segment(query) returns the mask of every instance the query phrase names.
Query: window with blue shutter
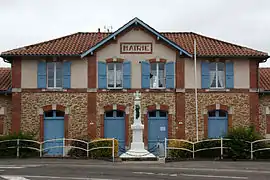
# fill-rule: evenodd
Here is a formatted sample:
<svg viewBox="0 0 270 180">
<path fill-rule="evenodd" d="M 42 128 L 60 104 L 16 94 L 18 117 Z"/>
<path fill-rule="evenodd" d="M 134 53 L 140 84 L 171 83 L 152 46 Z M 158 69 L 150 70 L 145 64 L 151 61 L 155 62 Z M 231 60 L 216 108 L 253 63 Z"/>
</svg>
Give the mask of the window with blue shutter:
<svg viewBox="0 0 270 180">
<path fill-rule="evenodd" d="M 123 64 L 123 87 L 126 88 L 131 88 L 131 62 L 129 61 L 125 61 Z"/>
<path fill-rule="evenodd" d="M 37 70 L 38 68 L 37 72 L 38 70 L 37 75 L 37 84 L 38 88 L 46 88 L 46 84 L 47 78 L 46 79 L 47 73 L 46 74 L 47 70 L 46 62 L 40 61 L 39 63 L 38 61 L 38 66 Z"/>
<path fill-rule="evenodd" d="M 210 83 L 209 76 L 209 63 L 204 61 L 202 61 L 201 66 L 201 85 L 203 89 L 209 88 Z"/>
<path fill-rule="evenodd" d="M 175 63 L 173 62 L 169 62 L 167 63 L 166 64 L 166 69 L 165 67 L 166 71 L 166 88 L 174 88 L 174 84 L 175 70 Z"/>
<path fill-rule="evenodd" d="M 103 89 L 107 88 L 107 70 L 106 63 L 104 62 L 99 61 L 98 64 L 98 88 L 103 88 Z"/>
<path fill-rule="evenodd" d="M 142 61 L 141 64 L 141 82 L 142 84 L 141 83 L 142 88 L 150 88 L 150 63 L 145 61 Z"/>
<path fill-rule="evenodd" d="M 63 88 L 70 88 L 71 86 L 71 62 L 69 61 L 65 61 L 63 64 Z M 57 75 L 56 78 L 56 83 L 57 85 L 59 80 L 59 85 L 61 80 L 60 74 L 58 79 Z M 59 67 L 59 74 L 61 70 L 60 69 Z"/>
<path fill-rule="evenodd" d="M 226 71 L 226 88 L 234 88 L 234 69 L 233 62 L 226 62 L 226 69 L 225 67 Z"/>
</svg>

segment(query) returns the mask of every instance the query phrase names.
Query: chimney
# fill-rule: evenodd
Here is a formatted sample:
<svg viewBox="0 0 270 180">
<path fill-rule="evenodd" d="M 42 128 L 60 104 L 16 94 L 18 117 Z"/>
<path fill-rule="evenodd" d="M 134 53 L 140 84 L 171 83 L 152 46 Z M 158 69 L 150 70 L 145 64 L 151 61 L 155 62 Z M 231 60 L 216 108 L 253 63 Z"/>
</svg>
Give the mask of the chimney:
<svg viewBox="0 0 270 180">
<path fill-rule="evenodd" d="M 98 33 L 100 33 L 100 28 L 98 28 Z"/>
</svg>

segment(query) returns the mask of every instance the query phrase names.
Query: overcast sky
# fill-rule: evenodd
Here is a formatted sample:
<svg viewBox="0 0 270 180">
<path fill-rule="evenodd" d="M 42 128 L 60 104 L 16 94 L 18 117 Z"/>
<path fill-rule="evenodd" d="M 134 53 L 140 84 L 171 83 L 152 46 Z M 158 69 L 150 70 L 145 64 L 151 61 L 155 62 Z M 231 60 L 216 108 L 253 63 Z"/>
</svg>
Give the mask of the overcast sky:
<svg viewBox="0 0 270 180">
<path fill-rule="evenodd" d="M 99 27 L 103 31 L 105 25 L 112 25 L 114 31 L 136 16 L 154 28 L 159 31 L 191 31 L 222 40 L 227 41 L 266 52 L 270 55 L 270 0 L 0 0 L 0 52 L 39 42 L 48 40 L 77 32 L 95 32 Z M 5 63 L 0 58 L 0 66 L 10 66 Z M 270 59 L 262 66 L 270 66 Z"/>
</svg>

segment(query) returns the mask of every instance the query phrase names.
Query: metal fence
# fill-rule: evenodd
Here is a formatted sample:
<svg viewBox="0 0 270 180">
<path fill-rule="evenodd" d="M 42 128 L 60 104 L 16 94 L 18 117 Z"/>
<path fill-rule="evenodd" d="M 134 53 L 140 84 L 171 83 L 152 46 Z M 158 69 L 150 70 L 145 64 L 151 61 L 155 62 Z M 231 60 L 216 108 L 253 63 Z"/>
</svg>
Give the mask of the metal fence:
<svg viewBox="0 0 270 180">
<path fill-rule="evenodd" d="M 89 153 L 92 151 L 100 149 L 111 149 L 112 153 L 112 159 L 114 163 L 115 157 L 115 138 L 101 139 L 90 141 L 90 142 L 77 139 L 60 138 L 58 139 L 52 139 L 44 141 L 39 141 L 23 139 L 16 139 L 6 140 L 0 141 L 0 147 L 2 143 L 6 143 L 13 144 L 10 146 L 5 146 L 6 149 L 16 149 L 16 157 L 19 158 L 20 156 L 20 150 L 23 149 L 30 149 L 39 152 L 39 157 L 44 157 L 45 152 L 51 149 L 59 148 L 63 148 L 63 152 L 61 156 L 62 157 L 67 157 L 67 152 L 72 149 L 78 149 L 86 152 L 86 155 L 88 159 L 89 157 Z M 103 142 L 106 141 L 112 141 L 112 146 L 101 146 L 90 148 L 89 149 L 90 145 L 91 144 L 99 142 Z M 56 145 L 54 147 L 54 145 L 44 148 L 44 144 L 47 143 L 54 142 L 58 142 L 59 144 L 59 141 L 64 143 L 63 144 L 62 146 Z M 86 148 L 84 148 L 77 146 L 73 146 L 71 142 L 76 142 L 84 144 Z"/>
<path fill-rule="evenodd" d="M 185 140 L 183 139 L 169 139 L 165 138 L 165 158 L 167 158 L 170 150 L 180 150 L 192 153 L 192 158 L 195 159 L 195 156 L 197 152 L 209 150 L 213 150 L 220 149 L 220 158 L 223 159 L 224 155 L 224 149 L 231 149 L 231 147 L 224 145 L 224 142 L 229 141 L 231 141 L 231 139 L 222 138 L 218 139 L 207 139 L 199 141 L 194 142 Z M 270 150 L 270 143 L 266 143 L 269 142 L 270 142 L 270 139 L 260 139 L 262 140 L 251 141 L 253 142 L 247 141 L 242 141 L 249 144 L 250 150 L 249 148 L 250 155 L 250 159 L 253 160 L 254 158 L 254 153 L 257 152 L 263 151 Z M 195 149 L 195 145 L 201 143 L 205 143 L 208 142 L 219 142 L 220 146 L 217 146 L 202 148 Z M 173 141 L 186 143 L 190 145 L 191 147 L 190 149 L 183 147 L 174 147 L 170 145 L 169 144 L 170 141 Z M 255 145 L 259 143 L 265 143 L 265 147 L 260 148 L 260 146 L 258 147 Z M 267 148 L 266 144 L 269 144 Z"/>
</svg>

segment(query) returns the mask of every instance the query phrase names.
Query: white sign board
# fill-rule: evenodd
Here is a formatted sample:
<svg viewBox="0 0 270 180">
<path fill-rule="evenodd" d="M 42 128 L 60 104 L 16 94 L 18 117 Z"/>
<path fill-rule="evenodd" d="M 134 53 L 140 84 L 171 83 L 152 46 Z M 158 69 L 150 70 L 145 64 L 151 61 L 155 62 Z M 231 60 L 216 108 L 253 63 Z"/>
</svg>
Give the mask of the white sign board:
<svg viewBox="0 0 270 180">
<path fill-rule="evenodd" d="M 151 54 L 152 52 L 152 43 L 120 43 L 120 53 L 123 54 Z"/>
<path fill-rule="evenodd" d="M 164 127 L 160 127 L 160 131 L 166 131 L 166 128 Z"/>
</svg>

